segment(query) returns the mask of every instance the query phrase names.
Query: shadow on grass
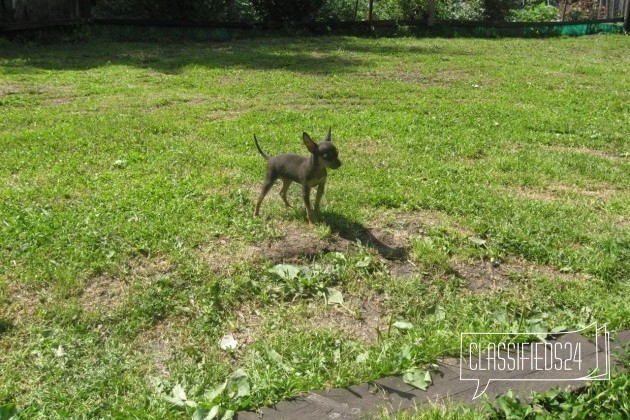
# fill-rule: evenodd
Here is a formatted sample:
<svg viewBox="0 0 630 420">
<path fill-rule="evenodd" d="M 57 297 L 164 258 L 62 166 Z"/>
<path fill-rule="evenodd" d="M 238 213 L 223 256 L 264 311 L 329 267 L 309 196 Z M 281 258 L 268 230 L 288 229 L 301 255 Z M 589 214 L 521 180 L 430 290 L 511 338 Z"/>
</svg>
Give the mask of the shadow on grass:
<svg viewBox="0 0 630 420">
<path fill-rule="evenodd" d="M 179 40 L 168 40 L 161 42 L 114 42 L 101 39 L 73 44 L 67 43 L 31 45 L 27 48 L 19 42 L 5 43 L 0 61 L 0 69 L 9 74 L 20 74 L 37 72 L 41 70 L 73 71 L 120 65 L 153 70 L 168 74 L 178 74 L 186 68 L 197 66 L 208 68 L 237 68 L 260 70 L 280 70 L 308 74 L 329 74 L 356 71 L 358 67 L 369 66 L 381 55 L 394 57 L 398 54 L 441 54 L 443 49 L 435 46 L 384 45 L 376 41 L 372 43 L 345 37 L 313 37 L 309 38 L 267 38 L 238 40 L 223 42 L 206 42 Z"/>
<path fill-rule="evenodd" d="M 15 326 L 12 322 L 5 319 L 0 318 L 0 336 L 13 330 Z"/>
<path fill-rule="evenodd" d="M 380 256 L 388 260 L 398 261 L 407 259 L 408 251 L 406 247 L 394 247 L 384 243 L 373 234 L 371 230 L 365 226 L 338 213 L 332 212 L 321 212 L 320 219 L 328 225 L 333 233 L 337 234 L 342 238 L 353 243 L 358 241 L 365 246 L 369 247 L 377 251 Z"/>
</svg>

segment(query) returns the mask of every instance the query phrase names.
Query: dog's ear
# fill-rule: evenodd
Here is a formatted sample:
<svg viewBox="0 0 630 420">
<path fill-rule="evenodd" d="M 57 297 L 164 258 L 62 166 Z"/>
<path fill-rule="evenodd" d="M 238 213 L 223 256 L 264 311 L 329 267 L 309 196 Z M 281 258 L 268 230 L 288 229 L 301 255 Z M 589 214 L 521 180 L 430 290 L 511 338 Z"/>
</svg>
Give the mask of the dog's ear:
<svg viewBox="0 0 630 420">
<path fill-rule="evenodd" d="M 309 135 L 305 132 L 303 132 L 303 141 L 309 152 L 314 153 L 317 151 L 318 147 L 317 143 L 314 142 Z"/>
<path fill-rule="evenodd" d="M 323 141 L 327 142 L 331 142 L 331 128 L 329 128 L 328 132 L 324 138 Z"/>
</svg>

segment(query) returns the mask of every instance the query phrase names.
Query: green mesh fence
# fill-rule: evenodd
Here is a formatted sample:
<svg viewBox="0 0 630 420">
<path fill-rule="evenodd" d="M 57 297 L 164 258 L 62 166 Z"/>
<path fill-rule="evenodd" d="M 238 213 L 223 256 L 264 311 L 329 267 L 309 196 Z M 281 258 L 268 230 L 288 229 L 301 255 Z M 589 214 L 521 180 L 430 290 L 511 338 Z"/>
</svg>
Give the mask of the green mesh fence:
<svg viewBox="0 0 630 420">
<path fill-rule="evenodd" d="M 193 25 L 160 25 L 146 24 L 140 25 L 128 22 L 97 20 L 96 32 L 124 39 L 173 37 L 182 38 L 225 40 L 250 36 L 269 35 L 318 34 L 372 36 L 433 36 L 456 37 L 537 37 L 560 36 L 580 36 L 601 33 L 623 33 L 623 21 L 599 21 L 562 23 L 558 22 L 540 23 L 510 23 L 490 24 L 482 22 L 449 22 L 439 23 L 430 28 L 423 24 L 396 22 L 357 22 L 315 23 L 296 26 L 279 26 L 275 27 L 250 25 L 243 25 L 239 27 L 232 27 Z"/>
<path fill-rule="evenodd" d="M 517 37 L 565 36 L 580 36 L 601 33 L 623 33 L 623 24 L 616 22 L 573 22 L 569 23 L 534 23 L 530 24 L 518 23 L 495 25 L 485 25 L 481 23 L 477 25 L 465 24 L 467 25 L 447 24 L 430 29 L 428 32 L 439 35 L 454 36 L 504 37 L 508 36 Z"/>
</svg>

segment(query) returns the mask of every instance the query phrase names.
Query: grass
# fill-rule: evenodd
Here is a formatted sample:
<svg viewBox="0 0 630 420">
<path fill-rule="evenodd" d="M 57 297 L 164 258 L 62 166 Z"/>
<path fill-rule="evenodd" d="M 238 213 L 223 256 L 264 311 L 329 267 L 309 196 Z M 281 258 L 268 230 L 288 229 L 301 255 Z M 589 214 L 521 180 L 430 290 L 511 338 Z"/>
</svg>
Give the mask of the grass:
<svg viewBox="0 0 630 420">
<path fill-rule="evenodd" d="M 342 386 L 425 365 L 440 356 L 458 354 L 460 332 L 584 326 L 594 319 L 614 331 L 629 328 L 629 229 L 628 38 L 623 36 L 597 36 L 569 39 L 369 39 L 346 37 L 252 39 L 226 42 L 114 42 L 96 37 L 78 43 L 25 44 L 0 41 L 0 186 L 0 406 L 14 404 L 24 418 L 133 416 L 159 418 L 193 413 L 193 404 L 165 399 L 179 384 L 188 399 L 208 409 L 219 403 L 224 411 L 259 407 L 310 389 Z M 301 131 L 322 137 L 330 126 L 344 165 L 329 176 L 321 223 L 309 237 L 296 186 L 289 194 L 297 209 L 286 211 L 275 194 L 269 194 L 258 220 L 250 217 L 264 166 L 251 141 L 255 131 L 266 153 L 302 152 Z M 350 244 L 371 234 L 404 248 L 411 263 L 388 261 L 382 247 Z M 227 381 L 235 390 L 244 383 L 230 373 L 245 370 L 250 392 L 205 393 Z M 304 268 L 295 277 L 284 278 L 268 271 L 277 261 L 285 261 Z M 226 333 L 233 333 L 243 346 L 229 353 L 216 345 Z M 331 288 L 342 292 L 345 307 L 323 303 Z M 344 245 L 341 253 L 325 253 L 318 243 Z M 410 330 L 391 327 L 396 319 L 412 323 Z M 488 271 L 500 274 L 497 285 L 489 282 Z M 404 265 L 408 275 L 396 275 L 396 267 Z"/>
</svg>

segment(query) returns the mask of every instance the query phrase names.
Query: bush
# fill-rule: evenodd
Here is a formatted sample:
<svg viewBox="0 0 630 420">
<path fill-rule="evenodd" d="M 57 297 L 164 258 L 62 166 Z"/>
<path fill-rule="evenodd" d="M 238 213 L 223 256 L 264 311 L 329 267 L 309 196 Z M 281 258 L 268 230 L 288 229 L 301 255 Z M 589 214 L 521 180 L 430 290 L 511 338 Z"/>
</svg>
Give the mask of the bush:
<svg viewBox="0 0 630 420">
<path fill-rule="evenodd" d="M 402 18 L 402 14 L 399 0 L 375 0 L 374 5 L 373 16 L 375 20 L 397 20 Z M 367 16 L 367 5 L 366 7 L 366 18 Z"/>
<path fill-rule="evenodd" d="M 596 19 L 599 17 L 599 13 L 602 12 L 602 16 L 605 16 L 604 9 L 598 11 L 598 4 L 599 4 L 597 0 L 580 0 L 574 3 L 569 1 L 565 18 L 570 21 L 579 20 L 587 20 Z M 562 3 L 559 7 L 564 8 L 564 3 Z"/>
<path fill-rule="evenodd" d="M 252 0 L 254 8 L 265 22 L 306 22 L 314 20 L 318 11 L 320 10 L 324 3 L 324 0 Z"/>
<path fill-rule="evenodd" d="M 483 0 L 484 19 L 490 21 L 495 21 L 497 22 L 506 21 L 510 14 L 510 10 L 516 8 L 521 7 L 521 2 L 518 0 Z"/>
<path fill-rule="evenodd" d="M 482 0 L 472 0 L 468 1 L 464 0 L 455 0 L 451 2 L 449 9 L 449 15 L 448 19 L 453 20 L 466 20 L 475 21 L 482 20 L 484 15 L 483 2 Z"/>
<path fill-rule="evenodd" d="M 428 0 L 399 0 L 401 12 L 404 19 L 415 21 L 425 21 L 428 17 Z M 436 20 L 444 20 L 448 19 L 448 4 L 446 1 L 436 0 Z"/>
<path fill-rule="evenodd" d="M 482 0 L 436 0 L 436 20 L 481 20 L 484 15 L 484 10 L 482 6 Z M 422 21 L 428 19 L 428 0 L 399 0 L 400 7 L 404 19 Z"/>
<path fill-rule="evenodd" d="M 93 16 L 104 18 L 133 18 L 152 19 L 158 21 L 216 22 L 256 21 L 256 13 L 250 0 L 181 0 L 176 2 L 168 0 L 95 0 L 93 10 Z"/>
<path fill-rule="evenodd" d="M 357 2 L 353 0 L 325 0 L 324 4 L 317 13 L 316 19 L 320 21 L 355 21 L 361 11 L 357 8 Z M 358 6 L 361 7 L 361 3 Z"/>
<path fill-rule="evenodd" d="M 544 2 L 537 4 L 530 4 L 522 9 L 513 11 L 511 14 L 511 20 L 515 22 L 543 22 L 554 21 L 558 19 L 558 10 L 556 7 L 548 5 Z"/>
</svg>

